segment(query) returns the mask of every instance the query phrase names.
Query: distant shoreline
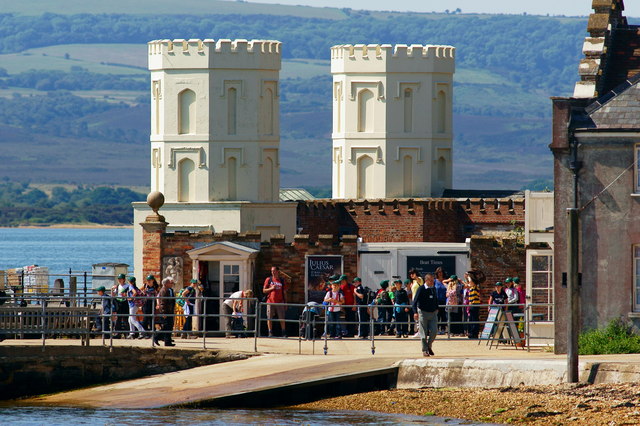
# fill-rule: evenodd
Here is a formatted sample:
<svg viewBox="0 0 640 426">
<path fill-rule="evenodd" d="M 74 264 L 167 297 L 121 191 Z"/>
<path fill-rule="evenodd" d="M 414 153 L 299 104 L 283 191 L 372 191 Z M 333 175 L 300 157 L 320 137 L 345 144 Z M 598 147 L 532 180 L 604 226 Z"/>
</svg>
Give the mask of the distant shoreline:
<svg viewBox="0 0 640 426">
<path fill-rule="evenodd" d="M 48 229 L 52 228 L 61 229 L 122 229 L 133 228 L 133 225 L 112 225 L 90 224 L 50 224 L 48 225 L 23 225 L 12 227 L 0 226 L 0 229 Z"/>
</svg>

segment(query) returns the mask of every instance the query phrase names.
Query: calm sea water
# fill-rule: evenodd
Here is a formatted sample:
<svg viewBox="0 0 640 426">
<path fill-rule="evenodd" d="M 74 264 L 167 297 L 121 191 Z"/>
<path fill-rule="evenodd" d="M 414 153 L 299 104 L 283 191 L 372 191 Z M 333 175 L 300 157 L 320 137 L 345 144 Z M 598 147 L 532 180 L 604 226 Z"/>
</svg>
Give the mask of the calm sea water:
<svg viewBox="0 0 640 426">
<path fill-rule="evenodd" d="M 0 421 L 5 424 L 18 425 L 67 425 L 71 424 L 86 425 L 139 425 L 145 422 L 156 425 L 192 425 L 265 424 L 288 425 L 308 424 L 313 425 L 393 425 L 397 424 L 416 425 L 444 425 L 477 424 L 456 419 L 388 414 L 364 411 L 345 411 L 331 412 L 300 410 L 241 410 L 165 409 L 143 410 L 98 410 L 59 408 L 19 408 L 0 408 Z"/>
<path fill-rule="evenodd" d="M 34 264 L 48 267 L 50 273 L 68 273 L 69 269 L 75 272 L 91 271 L 92 264 L 106 262 L 126 263 L 133 269 L 133 230 L 124 228 L 110 229 L 34 228 L 0 228 L 0 270 L 25 266 Z"/>
</svg>

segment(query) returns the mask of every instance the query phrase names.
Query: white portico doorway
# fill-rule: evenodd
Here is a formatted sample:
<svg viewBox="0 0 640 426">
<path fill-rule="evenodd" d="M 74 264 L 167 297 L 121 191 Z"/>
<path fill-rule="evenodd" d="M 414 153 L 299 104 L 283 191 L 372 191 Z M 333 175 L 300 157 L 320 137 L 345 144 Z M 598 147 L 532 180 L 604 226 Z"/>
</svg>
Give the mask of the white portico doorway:
<svg viewBox="0 0 640 426">
<path fill-rule="evenodd" d="M 203 286 L 205 296 L 220 299 L 209 301 L 202 308 L 207 315 L 217 315 L 222 311 L 221 306 L 225 298 L 239 290 L 248 290 L 252 288 L 256 257 L 260 250 L 230 242 L 217 242 L 186 252 L 193 261 L 193 276 L 199 278 Z M 224 331 L 225 320 L 217 317 L 208 317 L 206 325 L 206 331 Z M 244 312 L 250 312 L 246 308 Z M 204 324 L 199 324 L 200 328 Z"/>
</svg>

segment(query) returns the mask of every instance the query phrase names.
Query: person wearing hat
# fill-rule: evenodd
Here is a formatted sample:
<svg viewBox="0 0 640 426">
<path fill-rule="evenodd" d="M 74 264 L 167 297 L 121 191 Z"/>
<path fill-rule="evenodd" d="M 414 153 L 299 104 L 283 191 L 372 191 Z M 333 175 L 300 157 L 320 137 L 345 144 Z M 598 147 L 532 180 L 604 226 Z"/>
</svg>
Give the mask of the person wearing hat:
<svg viewBox="0 0 640 426">
<path fill-rule="evenodd" d="M 495 283 L 495 289 L 490 296 L 488 304 L 490 305 L 505 305 L 507 301 L 507 296 L 505 292 L 503 287 L 504 287 L 502 282 L 499 281 Z M 503 310 L 506 307 L 502 306 Z"/>
<path fill-rule="evenodd" d="M 120 338 L 120 333 L 124 333 L 128 328 L 127 324 L 128 320 L 128 304 L 126 298 L 126 293 L 128 286 L 126 283 L 126 275 L 121 273 L 117 277 L 117 282 L 111 287 L 111 295 L 113 302 L 113 308 L 112 312 L 115 314 L 114 325 L 114 332 L 115 330 L 114 338 Z"/>
<path fill-rule="evenodd" d="M 159 344 L 159 339 L 162 338 L 166 346 L 175 346 L 172 340 L 172 335 L 174 320 L 175 303 L 174 282 L 173 278 L 167 277 L 162 280 L 162 286 L 158 294 L 156 305 L 156 311 L 158 315 L 157 324 L 161 325 L 161 335 L 155 334 L 153 342 L 157 345 Z"/>
<path fill-rule="evenodd" d="M 108 333 L 111 327 L 111 317 L 113 306 L 111 297 L 106 295 L 106 289 L 104 286 L 100 286 L 95 289 L 95 291 L 97 294 L 97 301 L 99 305 L 99 309 L 100 313 L 96 320 L 95 327 L 96 332 L 101 333 L 103 332 Z"/>
<path fill-rule="evenodd" d="M 369 300 L 369 293 L 371 290 L 363 286 L 361 278 L 355 277 L 352 284 L 355 286 L 354 291 L 355 303 L 359 305 L 357 309 L 358 317 L 358 338 L 364 339 L 368 337 L 370 332 L 370 317 L 368 309 L 368 306 L 371 301 Z"/>
<path fill-rule="evenodd" d="M 346 337 L 354 337 L 356 333 L 356 322 L 357 310 L 354 292 L 355 288 L 353 284 L 349 283 L 347 275 L 344 274 L 339 277 L 340 287 L 344 297 L 344 305 L 347 305 L 343 308 L 346 325 L 343 325 L 342 335 Z"/>
<path fill-rule="evenodd" d="M 159 286 L 157 281 L 154 276 L 150 274 L 146 276 L 143 291 L 146 298 L 143 307 L 143 312 L 144 316 L 142 324 L 146 331 L 151 331 L 152 321 L 153 309 L 155 298 L 159 291 Z M 148 333 L 145 337 L 149 338 L 150 336 Z"/>
<path fill-rule="evenodd" d="M 184 310 L 185 321 L 182 329 L 183 333 L 183 338 L 192 338 L 193 325 L 192 321 L 194 312 L 195 299 L 196 295 L 196 287 L 198 283 L 198 279 L 191 279 L 189 285 L 183 290 L 182 295 L 184 302 L 183 310 Z"/>
<path fill-rule="evenodd" d="M 516 290 L 518 294 L 518 307 L 520 311 L 520 312 L 524 312 L 524 310 L 526 302 L 526 292 L 522 285 L 521 286 L 520 281 L 519 277 L 515 277 L 511 279 L 514 284 L 514 287 Z"/>
<path fill-rule="evenodd" d="M 394 279 L 394 310 L 393 314 L 395 319 L 396 327 L 395 325 L 396 338 L 408 338 L 408 317 L 410 309 L 409 306 L 410 303 L 408 293 L 404 287 L 403 289 L 403 282 L 399 279 Z M 410 284 L 410 280 L 406 280 L 408 285 Z"/>
<path fill-rule="evenodd" d="M 412 306 L 414 313 L 414 319 L 420 322 L 420 332 L 422 351 L 424 357 L 434 356 L 432 346 L 437 334 L 438 328 L 438 307 L 437 291 L 435 288 L 435 276 L 428 272 L 425 276 L 425 281 L 424 285 L 420 286 L 415 294 Z"/>
<path fill-rule="evenodd" d="M 376 296 L 376 303 L 378 310 L 378 334 L 382 334 L 391 333 L 392 329 L 391 320 L 392 320 L 393 302 L 391 294 L 388 290 L 389 284 L 389 280 L 384 280 L 380 282 L 380 288 Z"/>
<path fill-rule="evenodd" d="M 509 277 L 505 279 L 505 288 L 504 290 L 507 297 L 506 303 L 510 306 L 506 308 L 513 313 L 519 313 L 520 311 L 518 305 L 519 295 L 516 288 L 515 288 L 513 283 L 512 278 Z"/>
<path fill-rule="evenodd" d="M 135 339 L 136 330 L 138 333 L 138 338 L 140 339 L 144 338 L 145 329 L 139 321 L 137 317 L 139 308 L 144 302 L 143 298 L 144 294 L 141 290 L 137 288 L 135 277 L 132 276 L 128 278 L 129 285 L 126 294 L 127 298 L 129 315 L 128 319 L 130 332 L 128 339 Z"/>
</svg>

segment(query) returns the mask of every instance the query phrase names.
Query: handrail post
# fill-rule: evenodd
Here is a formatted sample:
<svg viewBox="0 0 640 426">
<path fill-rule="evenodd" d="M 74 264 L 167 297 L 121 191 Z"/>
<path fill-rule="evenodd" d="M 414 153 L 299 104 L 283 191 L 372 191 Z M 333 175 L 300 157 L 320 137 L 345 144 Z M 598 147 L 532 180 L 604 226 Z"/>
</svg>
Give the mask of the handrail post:
<svg viewBox="0 0 640 426">
<path fill-rule="evenodd" d="M 327 344 L 328 338 L 328 309 L 325 309 L 325 313 L 324 336 L 324 346 L 323 351 L 324 349 L 324 355 L 327 355 L 328 349 L 328 342 Z"/>
<path fill-rule="evenodd" d="M 260 333 L 260 312 L 262 309 L 262 304 L 261 304 L 259 299 L 256 299 L 256 317 L 254 322 L 253 323 L 253 327 L 254 331 L 253 336 L 253 350 L 254 352 L 258 352 L 258 333 Z"/>
<path fill-rule="evenodd" d="M 83 281 L 84 297 L 84 307 L 87 307 L 87 273 L 86 270 L 83 274 L 83 278 L 84 282 Z"/>
<path fill-rule="evenodd" d="M 203 303 L 203 322 L 202 326 L 203 338 L 203 349 L 207 350 L 206 344 L 206 340 L 207 334 L 206 330 L 207 326 L 207 299 L 205 296 Z"/>
<path fill-rule="evenodd" d="M 41 302 L 42 310 L 41 320 L 42 334 L 42 352 L 46 351 L 45 350 L 46 335 L 45 330 L 45 317 L 46 311 L 45 304 Z"/>
<path fill-rule="evenodd" d="M 151 327 L 150 331 L 151 335 L 151 347 L 153 348 L 155 347 L 156 335 L 156 326 L 155 322 L 156 314 L 156 302 L 155 298 L 152 298 L 151 320 Z"/>
<path fill-rule="evenodd" d="M 373 312 L 371 312 L 370 315 L 370 331 L 369 329 L 371 344 L 371 351 L 372 355 L 375 355 L 375 334 L 374 323 Z"/>
</svg>

